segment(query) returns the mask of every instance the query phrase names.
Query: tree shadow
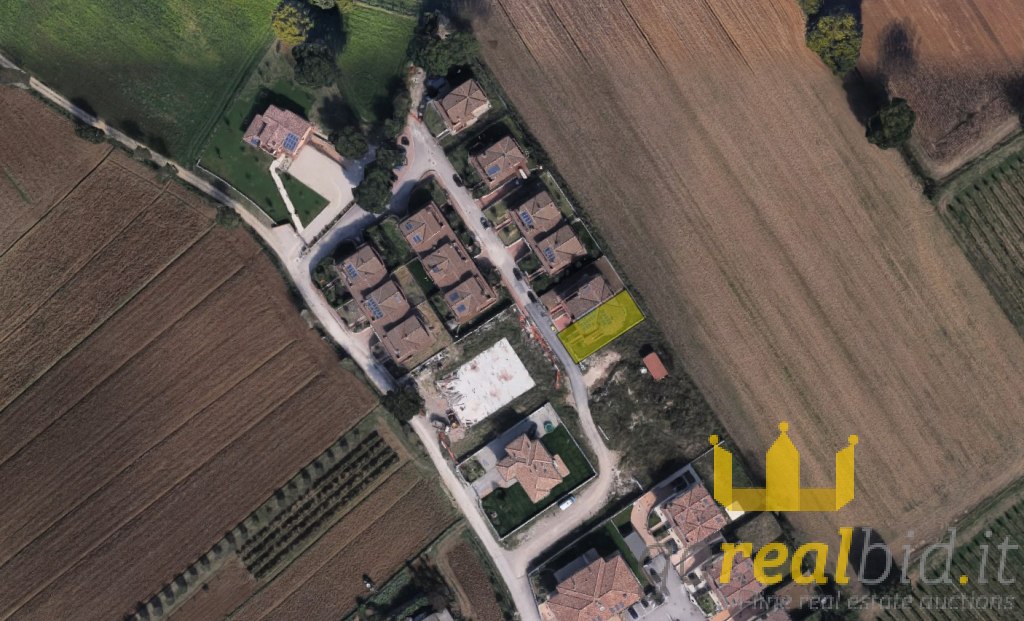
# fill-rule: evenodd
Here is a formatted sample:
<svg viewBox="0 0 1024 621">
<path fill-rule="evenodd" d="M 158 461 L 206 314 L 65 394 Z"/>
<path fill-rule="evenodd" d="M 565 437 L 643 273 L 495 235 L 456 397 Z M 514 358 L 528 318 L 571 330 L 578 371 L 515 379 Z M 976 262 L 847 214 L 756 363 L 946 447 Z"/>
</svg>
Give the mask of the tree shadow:
<svg viewBox="0 0 1024 621">
<path fill-rule="evenodd" d="M 849 558 L 853 575 L 857 576 L 859 582 L 870 589 L 882 589 L 899 582 L 901 570 L 894 557 L 892 551 L 878 532 L 868 527 L 858 527 L 853 530 L 852 544 Z"/>
<path fill-rule="evenodd" d="M 339 95 L 331 95 L 323 100 L 317 110 L 321 125 L 331 139 L 335 140 L 342 130 L 348 127 L 358 125 L 358 118 L 345 100 Z"/>
<path fill-rule="evenodd" d="M 305 117 L 307 113 L 304 106 L 287 96 L 266 88 L 261 88 L 254 99 L 252 104 L 249 110 L 243 119 L 241 125 L 238 129 L 243 132 L 252 121 L 257 114 L 262 114 L 269 106 L 273 105 L 279 108 L 293 112 L 301 116 Z"/>
<path fill-rule="evenodd" d="M 404 88 L 404 80 L 399 76 L 393 76 L 387 84 L 386 93 L 375 98 L 372 105 L 374 115 L 379 119 L 391 119 L 395 114 L 395 98 L 401 93 Z"/>
<path fill-rule="evenodd" d="M 1007 79 L 1004 83 L 1003 87 L 1004 93 L 1011 107 L 1021 120 L 1022 125 L 1024 125 L 1024 72 L 1015 75 Z"/>
<path fill-rule="evenodd" d="M 344 48 L 347 38 L 343 17 L 340 11 L 335 8 L 323 10 L 312 6 L 313 27 L 308 34 L 306 42 L 310 44 L 318 44 L 326 46 L 337 55 Z"/>
<path fill-rule="evenodd" d="M 96 111 L 86 98 L 79 96 L 69 98 L 71 104 L 79 108 L 88 114 L 94 117 L 98 117 L 98 113 Z"/>
</svg>

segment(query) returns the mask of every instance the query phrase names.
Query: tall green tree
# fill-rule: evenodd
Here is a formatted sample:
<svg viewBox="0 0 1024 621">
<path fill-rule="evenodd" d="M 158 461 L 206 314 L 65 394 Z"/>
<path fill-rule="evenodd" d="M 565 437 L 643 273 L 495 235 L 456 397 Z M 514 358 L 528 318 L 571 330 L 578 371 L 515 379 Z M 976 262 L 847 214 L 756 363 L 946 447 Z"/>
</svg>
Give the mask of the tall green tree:
<svg viewBox="0 0 1024 621">
<path fill-rule="evenodd" d="M 424 34 L 419 37 L 412 54 L 413 63 L 424 69 L 428 75 L 446 75 L 451 67 L 470 64 L 478 53 L 478 45 L 476 39 L 468 32 L 455 32 L 443 40 L 431 34 Z"/>
<path fill-rule="evenodd" d="M 898 147 L 904 144 L 911 136 L 916 119 L 916 113 L 912 110 L 907 101 L 901 98 L 894 98 L 871 117 L 868 122 L 866 135 L 869 142 L 883 149 L 889 149 Z"/>
<path fill-rule="evenodd" d="M 297 83 L 312 88 L 318 88 L 330 85 L 334 82 L 338 71 L 334 55 L 326 45 L 306 43 L 293 48 L 292 55 L 296 62 L 295 71 L 295 79 Z"/>
<path fill-rule="evenodd" d="M 798 4 L 802 10 L 808 17 L 816 15 L 821 10 L 822 4 L 822 0 L 797 0 Z"/>
<path fill-rule="evenodd" d="M 283 0 L 274 11 L 272 15 L 272 27 L 278 39 L 288 45 L 298 45 L 304 43 L 313 25 L 308 4 L 295 0 Z"/>
<path fill-rule="evenodd" d="M 341 156 L 351 159 L 361 159 L 366 153 L 369 147 L 368 141 L 364 133 L 357 126 L 349 126 L 342 130 L 335 141 L 335 148 Z"/>
<path fill-rule="evenodd" d="M 842 12 L 823 16 L 813 21 L 807 33 L 807 46 L 816 53 L 836 75 L 844 75 L 855 67 L 862 43 L 862 34 L 860 25 L 853 13 Z"/>
</svg>

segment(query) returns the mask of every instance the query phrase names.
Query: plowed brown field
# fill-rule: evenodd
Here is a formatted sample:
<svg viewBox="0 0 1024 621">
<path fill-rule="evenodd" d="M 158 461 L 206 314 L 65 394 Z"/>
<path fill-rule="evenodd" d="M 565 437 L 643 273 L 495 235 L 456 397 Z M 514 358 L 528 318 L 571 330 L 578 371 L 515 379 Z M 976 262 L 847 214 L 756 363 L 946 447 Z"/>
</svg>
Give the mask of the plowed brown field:
<svg viewBox="0 0 1024 621">
<path fill-rule="evenodd" d="M 469 610 L 461 610 L 464 617 L 477 621 L 503 621 L 504 615 L 496 600 L 494 588 L 490 582 L 489 576 L 478 549 L 464 539 L 460 539 L 445 550 L 443 558 L 437 560 L 447 576 L 453 576 L 457 584 L 453 586 L 468 599 Z"/>
<path fill-rule="evenodd" d="M 19 92 L 0 88 L 0 126 L 17 134 L 30 122 L 63 138 L 24 141 L 15 159 L 9 156 L 7 136 L 0 137 L 0 162 L 44 162 L 58 150 L 70 159 L 62 166 L 16 169 L 29 190 L 56 204 L 34 212 L 35 222 L 22 218 L 24 207 L 8 199 L 0 179 L 0 219 L 14 219 L 23 230 L 0 258 L 0 478 L 4 495 L 0 507 L 0 620 L 118 619 L 210 548 L 293 475 L 366 414 L 376 401 L 369 390 L 337 364 L 336 356 L 300 320 L 277 271 L 246 232 L 213 227 L 213 209 L 177 186 L 158 183 L 150 171 L 120 154 L 88 148 L 70 132 L 70 124 L 38 102 L 28 106 Z"/>
<path fill-rule="evenodd" d="M 865 0 L 861 6 L 864 34 L 862 52 L 858 67 L 866 79 L 888 87 L 892 95 L 907 99 L 918 115 L 914 133 L 915 152 L 929 172 L 939 178 L 986 151 L 1003 138 L 1019 129 L 1018 113 L 1024 109 L 1024 28 L 1024 3 L 993 0 Z"/>
<path fill-rule="evenodd" d="M 1024 346 L 896 155 L 868 145 L 839 83 L 804 45 L 804 21 L 796 2 L 593 0 L 492 0 L 481 2 L 475 19 L 485 57 L 587 210 L 743 452 L 758 470 L 780 420 L 790 420 L 806 485 L 832 485 L 835 451 L 858 433 L 856 501 L 836 514 L 790 514 L 797 527 L 813 537 L 834 538 L 836 525 L 876 526 L 889 543 L 902 543 L 911 528 L 922 541 L 1024 472 L 1024 436 L 1012 433 L 1024 408 Z"/>
<path fill-rule="evenodd" d="M 81 181 L 111 150 L 108 144 L 92 144 L 74 137 L 72 124 L 57 114 L 40 114 L 40 101 L 27 92 L 18 89 L 6 88 L 0 93 L 0 100 L 4 107 L 4 131 L 0 133 L 0 205 L 4 205 L 4 224 L 0 229 L 0 256 L 50 208 Z"/>
</svg>

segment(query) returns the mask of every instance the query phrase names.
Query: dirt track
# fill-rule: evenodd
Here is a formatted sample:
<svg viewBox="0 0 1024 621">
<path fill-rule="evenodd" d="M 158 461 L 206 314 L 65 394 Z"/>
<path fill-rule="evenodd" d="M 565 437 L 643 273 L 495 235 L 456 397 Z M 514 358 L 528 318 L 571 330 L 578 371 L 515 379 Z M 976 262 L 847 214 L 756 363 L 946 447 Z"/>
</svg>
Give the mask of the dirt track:
<svg viewBox="0 0 1024 621">
<path fill-rule="evenodd" d="M 1023 472 L 1024 437 L 1007 433 L 1024 409 L 1024 345 L 959 251 L 897 157 L 868 145 L 838 82 L 804 45 L 802 15 L 793 2 L 752 3 L 741 0 L 655 4 L 638 0 L 598 0 L 581 6 L 568 0 L 490 0 L 476 20 L 485 56 L 581 201 L 727 427 L 755 464 L 760 464 L 781 420 L 788 420 L 803 454 L 805 485 L 831 485 L 835 452 L 850 434 L 859 434 L 857 501 L 837 515 L 793 514 L 793 521 L 809 535 L 832 538 L 837 524 L 875 526 L 890 543 L 900 543 L 911 527 L 924 539 Z"/>
</svg>

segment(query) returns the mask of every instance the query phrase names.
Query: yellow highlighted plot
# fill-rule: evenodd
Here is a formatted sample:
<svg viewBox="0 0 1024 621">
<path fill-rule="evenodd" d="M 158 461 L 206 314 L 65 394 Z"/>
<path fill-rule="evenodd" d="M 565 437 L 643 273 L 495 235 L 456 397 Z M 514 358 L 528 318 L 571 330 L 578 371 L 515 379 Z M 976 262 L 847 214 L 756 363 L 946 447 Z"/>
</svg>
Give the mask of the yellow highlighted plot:
<svg viewBox="0 0 1024 621">
<path fill-rule="evenodd" d="M 627 291 L 622 291 L 559 333 L 559 338 L 575 361 L 580 362 L 644 320 L 644 315 Z"/>
</svg>

